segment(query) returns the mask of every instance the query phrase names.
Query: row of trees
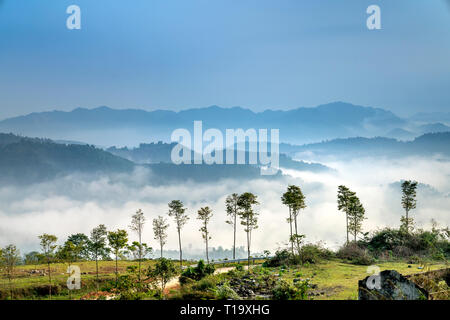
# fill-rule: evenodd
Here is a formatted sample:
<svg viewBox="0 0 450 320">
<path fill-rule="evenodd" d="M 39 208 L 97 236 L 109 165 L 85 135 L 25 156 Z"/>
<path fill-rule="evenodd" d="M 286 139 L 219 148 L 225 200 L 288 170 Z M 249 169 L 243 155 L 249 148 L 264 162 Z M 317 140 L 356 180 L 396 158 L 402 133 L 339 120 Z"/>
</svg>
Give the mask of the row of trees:
<svg viewBox="0 0 450 320">
<path fill-rule="evenodd" d="M 141 281 L 141 262 L 152 252 L 152 248 L 142 241 L 146 220 L 143 211 L 139 209 L 131 218 L 129 229 L 137 235 L 138 240 L 128 244 L 128 231 L 121 229 L 108 232 L 106 226 L 102 224 L 92 230 L 89 237 L 81 233 L 71 235 L 64 244 L 60 246 L 55 245 L 58 239 L 55 235 L 45 234 L 39 236 L 41 253 L 33 252 L 26 256 L 26 262 L 31 263 L 46 262 L 48 269 L 49 285 L 49 297 L 52 293 L 51 284 L 51 271 L 50 264 L 56 261 L 65 261 L 69 266 L 79 260 L 93 260 L 96 264 L 96 270 L 97 288 L 99 281 L 99 272 L 98 261 L 104 259 L 110 259 L 110 254 L 114 254 L 116 282 L 118 278 L 118 260 L 121 255 L 128 253 L 138 262 L 138 280 Z M 246 234 L 248 263 L 250 266 L 250 258 L 252 238 L 252 232 L 258 228 L 258 213 L 254 206 L 258 205 L 257 196 L 249 192 L 241 194 L 233 193 L 226 198 L 227 223 L 233 227 L 233 259 L 236 259 L 236 239 L 238 218 Z M 338 187 L 337 199 L 338 209 L 346 213 L 346 226 L 347 244 L 350 234 L 355 242 L 358 234 L 362 232 L 362 223 L 365 218 L 365 210 L 359 198 L 347 187 L 342 185 Z M 305 196 L 299 186 L 289 185 L 281 198 L 282 203 L 288 207 L 289 213 L 287 220 L 289 224 L 289 240 L 292 254 L 295 248 L 299 252 L 304 235 L 300 234 L 298 221 L 300 212 L 306 208 Z M 416 195 L 417 181 L 403 181 L 402 186 L 402 205 L 407 214 L 401 218 L 402 230 L 409 232 L 414 224 L 413 219 L 409 216 L 409 212 L 416 207 Z M 187 209 L 181 200 L 173 200 L 168 205 L 168 216 L 174 219 L 178 237 L 181 268 L 183 259 L 181 231 L 189 220 Z M 1 264 L 5 270 L 11 283 L 14 267 L 20 260 L 19 250 L 13 245 L 8 245 L 0 251 Z M 208 226 L 214 212 L 208 207 L 201 207 L 196 214 L 201 223 L 200 231 L 205 244 L 206 259 L 209 264 L 209 242 L 211 235 Z M 159 216 L 153 220 L 154 239 L 159 243 L 161 259 L 163 256 L 163 248 L 166 243 L 168 236 L 167 232 L 169 225 L 163 216 Z"/>
</svg>

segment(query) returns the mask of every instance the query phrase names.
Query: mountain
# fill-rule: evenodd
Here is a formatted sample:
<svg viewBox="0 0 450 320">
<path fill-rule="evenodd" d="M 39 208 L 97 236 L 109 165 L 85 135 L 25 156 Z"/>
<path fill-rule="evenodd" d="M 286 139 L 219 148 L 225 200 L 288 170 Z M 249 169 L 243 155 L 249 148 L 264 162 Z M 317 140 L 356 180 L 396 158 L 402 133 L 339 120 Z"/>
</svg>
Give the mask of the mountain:
<svg viewBox="0 0 450 320">
<path fill-rule="evenodd" d="M 7 119 L 0 121 L 0 132 L 9 132 L 31 136 L 43 136 L 57 140 L 85 141 L 90 144 L 106 146 L 136 146 L 136 141 L 160 141 L 169 142 L 171 134 L 176 128 L 184 128 L 193 133 L 193 121 L 198 120 L 203 121 L 203 129 L 214 128 L 221 130 L 224 134 L 226 129 L 248 128 L 263 129 L 280 129 L 280 141 L 294 144 L 315 142 L 327 139 L 352 137 L 357 135 L 371 137 L 382 134 L 396 128 L 403 128 L 407 122 L 391 112 L 378 108 L 358 106 L 342 102 L 336 102 L 312 108 L 299 108 L 287 111 L 271 110 L 256 112 L 239 107 L 223 108 L 216 106 L 186 110 L 177 112 L 162 110 L 148 111 L 132 109 L 117 110 L 106 107 L 91 109 L 78 108 L 70 112 L 57 111 L 36 113 Z"/>
<path fill-rule="evenodd" d="M 189 180 L 198 182 L 215 181 L 222 179 L 275 179 L 281 177 L 281 171 L 272 176 L 261 176 L 259 167 L 255 165 L 177 165 L 170 163 L 160 163 L 138 164 L 91 145 L 71 144 L 60 144 L 48 139 L 44 139 L 23 137 L 12 134 L 0 134 L 0 185 L 17 184 L 28 184 L 42 182 L 76 173 L 88 176 L 117 174 L 115 173 L 129 174 L 138 166 L 149 169 L 151 173 L 148 184 L 164 184 Z M 155 155 L 171 145 L 162 147 L 156 143 Z"/>
<path fill-rule="evenodd" d="M 319 143 L 309 144 L 298 146 L 283 144 L 280 145 L 280 151 L 290 155 L 295 155 L 302 158 L 314 158 L 318 156 L 331 156 L 346 159 L 362 157 L 393 157 L 398 158 L 408 156 L 424 156 L 429 157 L 433 155 L 450 156 L 450 132 L 444 132 L 442 133 L 433 133 L 425 134 L 416 138 L 412 141 L 399 141 L 395 139 L 378 137 L 376 138 L 363 138 L 363 137 L 343 139 L 336 139 Z"/>
<path fill-rule="evenodd" d="M 3 183 L 30 183 L 43 181 L 73 173 L 86 173 L 91 174 L 96 173 L 129 172 L 134 168 L 134 164 L 131 162 L 89 145 L 69 145 L 59 144 L 47 139 L 42 139 L 21 137 L 11 134 L 0 134 L 0 181 Z"/>
<path fill-rule="evenodd" d="M 122 157 L 136 163 L 145 164 L 172 163 L 171 156 L 172 149 L 175 147 L 176 143 L 167 144 L 160 141 L 159 143 L 141 144 L 136 148 L 129 148 L 125 147 L 121 148 L 111 147 L 105 150 L 115 155 Z M 284 154 L 279 154 L 279 164 L 281 168 L 291 169 L 301 171 L 322 172 L 331 170 L 330 168 L 318 163 L 309 163 L 301 161 L 297 161 Z M 245 151 L 245 164 L 249 164 L 249 152 Z M 237 148 L 235 145 L 234 159 L 237 159 Z M 226 152 L 224 149 L 222 156 L 223 159 L 226 159 Z M 191 150 L 191 159 L 195 159 L 193 153 Z M 256 158 L 259 164 L 259 158 L 257 154 Z"/>
<path fill-rule="evenodd" d="M 429 123 L 431 124 L 427 124 L 419 126 L 418 131 L 422 133 L 423 134 L 430 133 L 449 132 L 450 132 L 450 127 L 445 125 L 446 124 L 438 123 Z"/>
<path fill-rule="evenodd" d="M 417 135 L 414 133 L 410 131 L 401 128 L 397 128 L 392 130 L 391 130 L 387 133 L 386 133 L 385 137 L 392 138 L 400 140 L 410 140 L 414 139 Z"/>
</svg>

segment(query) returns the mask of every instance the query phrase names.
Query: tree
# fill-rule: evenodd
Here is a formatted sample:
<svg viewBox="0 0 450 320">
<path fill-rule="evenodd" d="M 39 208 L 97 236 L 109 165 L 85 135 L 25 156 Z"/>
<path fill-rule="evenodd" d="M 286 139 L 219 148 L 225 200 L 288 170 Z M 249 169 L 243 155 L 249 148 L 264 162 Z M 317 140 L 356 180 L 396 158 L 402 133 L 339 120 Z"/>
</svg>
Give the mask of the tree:
<svg viewBox="0 0 450 320">
<path fill-rule="evenodd" d="M 69 271 L 71 266 L 78 258 L 82 249 L 82 247 L 83 243 L 78 244 L 78 246 L 76 245 L 72 242 L 68 240 L 63 244 L 65 245 L 61 246 L 60 246 L 56 254 L 57 258 L 62 261 L 68 264 L 69 269 Z M 69 299 L 71 299 L 71 290 L 69 287 Z"/>
<path fill-rule="evenodd" d="M 155 279 L 160 283 L 161 289 L 161 294 L 164 295 L 164 291 L 167 284 L 177 273 L 176 267 L 174 266 L 173 262 L 164 258 L 162 258 L 156 263 L 154 268 L 149 267 L 147 274 L 149 278 Z"/>
<path fill-rule="evenodd" d="M 36 270 L 37 267 L 37 264 L 39 264 L 42 258 L 42 256 L 39 252 L 35 251 L 33 251 L 26 254 L 25 253 L 24 259 L 24 263 L 27 265 L 34 265 Z"/>
<path fill-rule="evenodd" d="M 15 266 L 19 263 L 20 259 L 20 253 L 16 246 L 11 244 L 2 249 L 1 252 L 0 258 L 1 264 L 6 272 L 9 284 L 10 290 L 10 296 L 11 300 L 13 299 L 12 278 L 13 280 L 14 270 Z"/>
<path fill-rule="evenodd" d="M 153 219 L 153 223 L 154 239 L 158 241 L 160 245 L 160 247 L 161 259 L 163 256 L 163 247 L 166 243 L 167 237 L 167 230 L 169 226 L 170 225 L 166 223 L 166 221 L 162 216 L 158 216 L 158 218 Z"/>
<path fill-rule="evenodd" d="M 142 260 L 146 258 L 147 256 L 152 254 L 153 250 L 153 248 L 148 246 L 146 243 L 140 243 L 136 241 L 135 241 L 130 245 L 128 247 L 129 252 L 132 256 L 133 260 Z"/>
<path fill-rule="evenodd" d="M 128 239 L 128 235 L 126 231 L 127 230 L 121 230 L 119 229 L 115 232 L 108 232 L 107 239 L 108 237 L 109 246 L 113 249 L 115 256 L 115 267 L 116 281 L 116 285 L 117 287 L 118 277 L 118 257 L 122 249 L 126 247 L 127 245 Z"/>
<path fill-rule="evenodd" d="M 350 191 L 350 189 L 343 185 L 338 186 L 338 210 L 342 210 L 346 215 L 346 227 L 347 245 L 349 242 L 349 200 L 353 195 L 354 197 L 355 193 Z"/>
<path fill-rule="evenodd" d="M 258 213 L 254 210 L 253 206 L 259 204 L 257 200 L 257 196 L 249 192 L 246 192 L 239 196 L 238 202 L 239 210 L 239 216 L 241 220 L 241 224 L 245 227 L 244 231 L 246 232 L 247 238 L 247 245 L 248 263 L 249 268 L 250 266 L 250 257 L 251 239 L 252 231 L 258 227 L 257 222 L 257 217 Z"/>
<path fill-rule="evenodd" d="M 37 237 L 40 239 L 40 244 L 43 256 L 45 257 L 46 262 L 48 266 L 49 288 L 49 298 L 51 301 L 52 285 L 51 272 L 50 265 L 53 259 L 54 259 L 56 246 L 57 238 L 56 236 L 47 234 L 44 234 Z"/>
<path fill-rule="evenodd" d="M 403 230 L 407 233 L 409 233 L 413 227 L 414 221 L 412 218 L 409 218 L 409 211 L 416 208 L 416 191 L 418 182 L 409 180 L 403 182 L 401 186 L 402 190 L 402 207 L 405 209 L 406 215 L 401 217 L 401 230 Z"/>
<path fill-rule="evenodd" d="M 89 244 L 89 251 L 96 263 L 96 272 L 97 292 L 99 288 L 99 276 L 98 263 L 99 257 L 107 254 L 108 250 L 106 246 L 106 242 L 107 230 L 105 225 L 101 224 L 92 230 L 90 235 Z"/>
<path fill-rule="evenodd" d="M 202 226 L 200 229 L 202 236 L 205 241 L 206 247 L 206 253 L 207 263 L 209 264 L 208 246 L 208 242 L 211 238 L 209 235 L 208 228 L 208 224 L 213 214 L 211 209 L 209 207 L 205 207 L 198 210 L 198 214 L 197 219 L 201 220 L 202 222 Z"/>
<path fill-rule="evenodd" d="M 187 222 L 190 218 L 185 214 L 186 208 L 184 208 L 183 203 L 179 200 L 173 200 L 168 204 L 169 208 L 168 216 L 169 214 L 169 216 L 174 218 L 175 221 L 178 234 L 179 243 L 180 257 L 180 266 L 182 266 L 182 252 L 181 235 L 181 231 L 183 227 Z"/>
<path fill-rule="evenodd" d="M 57 252 L 56 253 L 56 257 L 60 260 L 66 263 L 70 266 L 76 261 L 80 251 L 81 251 L 81 247 L 76 245 L 72 242 L 68 240 L 63 244 L 64 245 L 59 247 Z"/>
<path fill-rule="evenodd" d="M 348 215 L 349 217 L 349 232 L 354 236 L 354 240 L 356 243 L 357 238 L 356 238 L 359 233 L 361 233 L 362 229 L 362 222 L 365 218 L 364 216 L 365 214 L 365 210 L 359 199 L 356 195 L 352 195 L 349 199 L 348 207 L 349 211 Z"/>
<path fill-rule="evenodd" d="M 291 251 L 292 255 L 294 251 L 293 244 L 293 232 L 292 221 L 293 223 L 292 214 L 292 205 L 291 194 L 288 189 L 282 196 L 281 198 L 282 202 L 284 205 L 288 206 L 289 212 L 289 216 L 287 219 L 288 224 L 289 222 L 290 228 L 290 232 L 289 241 L 291 244 Z"/>
<path fill-rule="evenodd" d="M 135 232 L 138 236 L 139 241 L 139 245 L 137 246 L 138 250 L 138 279 L 141 284 L 141 262 L 143 258 L 143 253 L 142 236 L 144 225 L 146 220 L 143 212 L 140 208 L 132 217 L 132 221 L 130 227 L 131 230 Z"/>
<path fill-rule="evenodd" d="M 79 249 L 79 253 L 78 251 L 75 261 L 82 260 L 89 260 L 90 253 L 89 250 L 90 243 L 88 236 L 82 233 L 78 233 L 76 234 L 70 235 L 67 240 L 68 241 L 72 242 L 73 245 Z"/>
<path fill-rule="evenodd" d="M 290 224 L 290 229 L 291 235 L 290 239 L 291 245 L 291 250 L 293 253 L 293 245 L 295 241 L 297 248 L 301 247 L 300 246 L 300 241 L 301 237 L 299 237 L 298 230 L 298 217 L 300 210 L 306 208 L 305 200 L 305 196 L 304 196 L 300 187 L 293 185 L 288 185 L 287 192 L 283 194 L 282 198 L 282 202 L 289 207 L 289 216 L 288 221 Z M 292 228 L 292 222 L 294 222 L 294 228 L 295 233 L 293 235 Z"/>
<path fill-rule="evenodd" d="M 233 226 L 233 260 L 237 259 L 236 258 L 236 233 L 238 210 L 238 202 L 239 196 L 237 193 L 233 193 L 233 194 L 227 197 L 226 200 L 226 211 L 229 218 L 230 219 L 225 222 L 228 224 L 232 226 Z"/>
</svg>

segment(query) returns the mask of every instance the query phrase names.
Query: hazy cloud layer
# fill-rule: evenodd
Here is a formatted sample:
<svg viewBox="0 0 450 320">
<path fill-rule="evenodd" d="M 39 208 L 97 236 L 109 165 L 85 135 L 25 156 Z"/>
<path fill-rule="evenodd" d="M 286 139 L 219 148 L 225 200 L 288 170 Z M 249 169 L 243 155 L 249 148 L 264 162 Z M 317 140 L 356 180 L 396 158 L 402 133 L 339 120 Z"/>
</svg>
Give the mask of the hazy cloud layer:
<svg viewBox="0 0 450 320">
<path fill-rule="evenodd" d="M 325 164 L 337 169 L 337 173 L 317 174 L 286 170 L 293 177 L 286 177 L 280 181 L 267 181 L 263 180 L 243 181 L 231 180 L 218 182 L 213 185 L 188 182 L 176 185 L 156 187 L 145 184 L 151 177 L 151 172 L 141 168 L 128 176 L 124 175 L 90 178 L 79 176 L 72 176 L 51 182 L 22 188 L 6 187 L 0 189 L 0 246 L 15 242 L 23 251 L 38 249 L 38 235 L 45 232 L 56 234 L 61 242 L 70 234 L 80 232 L 88 234 L 92 228 L 101 223 L 106 224 L 109 229 L 128 228 L 131 215 L 139 208 L 143 209 L 148 221 L 145 227 L 144 241 L 156 248 L 150 221 L 158 215 L 166 215 L 168 201 L 178 198 L 184 202 L 191 217 L 182 234 L 184 247 L 192 244 L 192 248 L 203 249 L 203 243 L 199 232 L 200 224 L 196 217 L 197 210 L 202 206 L 210 206 L 215 213 L 210 226 L 212 233 L 211 246 L 229 248 L 232 244 L 232 228 L 224 223 L 226 218 L 224 201 L 227 195 L 236 192 L 250 191 L 258 195 L 261 204 L 258 208 L 260 228 L 254 231 L 253 247 L 256 252 L 265 249 L 274 250 L 286 242 L 289 228 L 286 222 L 287 210 L 280 202 L 280 197 L 289 183 L 295 183 L 303 188 L 308 205 L 299 218 L 300 232 L 306 234 L 308 242 L 324 241 L 328 247 L 337 248 L 345 239 L 345 215 L 336 209 L 336 191 L 338 185 L 345 184 L 357 193 L 365 206 L 368 218 L 364 223 L 364 229 L 368 231 L 385 226 L 398 226 L 400 217 L 403 213 L 400 203 L 401 196 L 399 184 L 400 179 L 416 179 L 422 183 L 418 193 L 418 207 L 412 214 L 419 226 L 428 227 L 432 217 L 443 225 L 449 225 L 450 189 L 450 167 L 448 162 L 410 158 L 402 161 L 356 160 L 349 162 L 334 162 Z M 171 224 L 167 249 L 177 249 L 177 239 L 173 222 L 169 220 Z M 237 245 L 245 245 L 243 228 L 239 226 Z M 130 240 L 135 240 L 136 236 L 132 235 Z"/>
</svg>

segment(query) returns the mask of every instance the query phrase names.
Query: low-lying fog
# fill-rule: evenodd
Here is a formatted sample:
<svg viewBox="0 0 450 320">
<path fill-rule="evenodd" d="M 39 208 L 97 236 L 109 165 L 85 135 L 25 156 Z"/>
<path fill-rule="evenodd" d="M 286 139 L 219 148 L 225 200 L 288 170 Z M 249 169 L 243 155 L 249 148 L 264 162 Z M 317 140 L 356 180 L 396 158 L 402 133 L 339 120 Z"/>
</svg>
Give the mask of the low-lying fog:
<svg viewBox="0 0 450 320">
<path fill-rule="evenodd" d="M 387 226 L 398 227 L 400 216 L 404 214 L 401 204 L 400 179 L 415 179 L 421 183 L 417 196 L 417 209 L 411 212 L 419 227 L 429 228 L 431 219 L 435 219 L 441 226 L 448 226 L 450 221 L 450 162 L 434 159 L 409 158 L 397 161 L 362 159 L 345 162 L 334 161 L 325 164 L 338 170 L 333 173 L 309 173 L 284 170 L 290 175 L 279 181 L 267 181 L 262 179 L 250 181 L 227 180 L 211 184 L 199 184 L 187 182 L 169 186 L 157 187 L 146 185 L 152 175 L 148 170 L 139 169 L 129 176 L 87 178 L 78 176 L 72 176 L 46 183 L 24 187 L 0 187 L 0 247 L 14 242 L 23 252 L 39 249 L 38 234 L 49 233 L 57 235 L 61 244 L 70 234 L 82 232 L 88 234 L 92 228 L 103 223 L 111 230 L 119 228 L 128 230 L 131 215 L 139 208 L 143 210 L 147 218 L 143 240 L 155 249 L 159 248 L 153 237 L 151 220 L 159 215 L 166 216 L 170 224 L 167 249 L 177 249 L 178 245 L 174 223 L 167 215 L 167 203 L 175 198 L 183 201 L 191 218 L 182 233 L 183 246 L 187 248 L 191 244 L 193 249 L 202 249 L 204 245 L 199 231 L 200 221 L 196 219 L 197 210 L 203 206 L 209 205 L 215 212 L 210 227 L 212 237 L 210 247 L 232 247 L 232 228 L 226 224 L 225 197 L 234 192 L 241 193 L 249 190 L 259 196 L 259 228 L 254 231 L 252 238 L 252 251 L 259 252 L 265 249 L 273 251 L 287 242 L 289 227 L 286 221 L 289 212 L 279 199 L 289 183 L 301 186 L 306 197 L 307 208 L 300 213 L 300 233 L 306 234 L 307 242 L 323 241 L 327 247 L 335 249 L 345 241 L 345 215 L 337 210 L 336 195 L 338 185 L 344 184 L 357 192 L 366 210 L 367 220 L 363 223 L 364 231 L 370 231 Z M 237 246 L 245 245 L 245 234 L 242 227 L 238 226 Z M 136 235 L 130 234 L 130 240 L 136 240 Z"/>
</svg>

